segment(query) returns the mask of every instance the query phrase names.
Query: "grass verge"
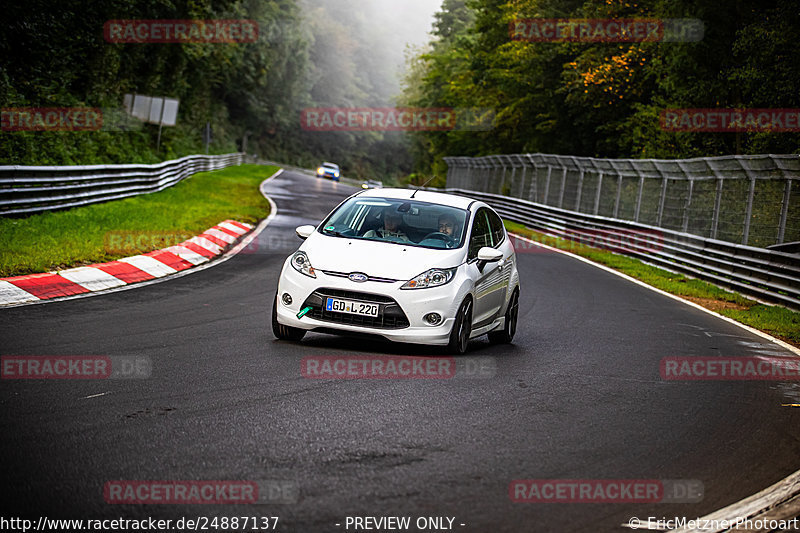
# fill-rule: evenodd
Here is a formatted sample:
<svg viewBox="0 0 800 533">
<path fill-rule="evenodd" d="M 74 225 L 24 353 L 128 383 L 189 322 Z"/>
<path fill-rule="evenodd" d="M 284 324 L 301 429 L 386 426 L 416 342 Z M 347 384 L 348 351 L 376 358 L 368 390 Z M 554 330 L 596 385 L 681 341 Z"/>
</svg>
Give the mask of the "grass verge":
<svg viewBox="0 0 800 533">
<path fill-rule="evenodd" d="M 243 165 L 210 172 L 198 173 L 172 187 L 162 191 L 94 205 L 33 215 L 23 218 L 0 218 L 0 277 L 51 271 L 113 260 L 173 245 L 203 231 L 225 219 L 234 219 L 242 222 L 255 223 L 269 214 L 269 204 L 259 191 L 259 183 L 277 171 L 277 166 Z"/>
<path fill-rule="evenodd" d="M 517 223 L 505 221 L 507 230 L 537 242 L 570 252 L 609 267 L 671 294 L 676 295 L 737 321 L 769 334 L 795 346 L 800 347 L 800 313 L 778 306 L 772 306 L 761 304 L 740 294 L 728 291 L 710 283 L 689 277 L 646 264 L 637 259 L 616 254 L 609 251 L 591 247 L 572 241 L 549 236 Z"/>
</svg>

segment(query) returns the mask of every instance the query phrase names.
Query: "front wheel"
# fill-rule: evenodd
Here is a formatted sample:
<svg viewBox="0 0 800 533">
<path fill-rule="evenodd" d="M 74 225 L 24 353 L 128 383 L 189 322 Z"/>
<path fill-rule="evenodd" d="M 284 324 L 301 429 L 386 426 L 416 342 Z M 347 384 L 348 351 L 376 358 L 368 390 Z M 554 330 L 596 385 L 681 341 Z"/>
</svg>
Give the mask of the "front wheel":
<svg viewBox="0 0 800 533">
<path fill-rule="evenodd" d="M 304 337 L 306 330 L 292 327 L 280 324 L 277 319 L 277 294 L 276 298 L 273 302 L 272 313 L 272 330 L 275 337 L 281 340 L 299 341 Z"/>
<path fill-rule="evenodd" d="M 505 316 L 505 321 L 504 328 L 499 331 L 493 331 L 488 333 L 489 341 L 495 344 L 506 344 L 511 343 L 515 334 L 516 330 L 518 314 L 518 301 L 519 291 L 515 290 L 512 294 Z"/>
<path fill-rule="evenodd" d="M 455 322 L 451 331 L 447 352 L 460 355 L 466 353 L 471 331 L 472 319 L 472 299 L 466 298 L 460 307 L 457 313 Z"/>
</svg>

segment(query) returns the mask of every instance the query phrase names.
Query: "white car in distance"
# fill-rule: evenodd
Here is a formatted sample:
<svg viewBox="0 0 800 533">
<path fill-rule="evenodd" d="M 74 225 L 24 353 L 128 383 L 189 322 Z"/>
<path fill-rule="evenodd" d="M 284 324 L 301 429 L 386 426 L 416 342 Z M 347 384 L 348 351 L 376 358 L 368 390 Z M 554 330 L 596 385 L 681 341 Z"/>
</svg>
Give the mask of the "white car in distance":
<svg viewBox="0 0 800 533">
<path fill-rule="evenodd" d="M 459 196 L 411 189 L 369 189 L 357 192 L 337 206 L 318 227 L 309 225 L 296 228 L 296 234 L 305 241 L 285 262 L 280 275 L 272 313 L 273 332 L 278 339 L 298 341 L 309 331 L 342 334 L 373 334 L 392 341 L 447 346 L 448 353 L 461 354 L 466 352 L 469 340 L 485 334 L 495 343 L 511 343 L 516 330 L 519 296 L 519 277 L 514 249 L 498 214 L 485 203 Z"/>
</svg>

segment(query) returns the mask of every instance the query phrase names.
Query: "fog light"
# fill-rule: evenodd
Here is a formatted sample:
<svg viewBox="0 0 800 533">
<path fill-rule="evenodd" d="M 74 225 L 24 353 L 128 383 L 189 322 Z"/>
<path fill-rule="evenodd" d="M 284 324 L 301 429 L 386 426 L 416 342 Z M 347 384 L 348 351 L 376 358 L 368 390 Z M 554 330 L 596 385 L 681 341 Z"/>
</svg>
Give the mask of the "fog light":
<svg viewBox="0 0 800 533">
<path fill-rule="evenodd" d="M 292 297 L 287 293 L 284 293 L 282 296 L 282 301 L 286 306 L 291 305 L 292 301 Z"/>
<path fill-rule="evenodd" d="M 437 313 L 428 313 L 423 317 L 425 321 L 429 324 L 434 326 L 440 324 L 442 320 L 442 316 Z"/>
</svg>

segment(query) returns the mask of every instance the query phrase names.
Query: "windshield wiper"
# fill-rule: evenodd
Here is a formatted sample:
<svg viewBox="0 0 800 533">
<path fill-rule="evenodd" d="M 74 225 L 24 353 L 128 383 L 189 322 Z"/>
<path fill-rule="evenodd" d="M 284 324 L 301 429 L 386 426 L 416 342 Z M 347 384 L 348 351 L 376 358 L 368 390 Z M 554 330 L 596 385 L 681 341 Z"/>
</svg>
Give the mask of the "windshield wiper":
<svg viewBox="0 0 800 533">
<path fill-rule="evenodd" d="M 332 235 L 337 237 L 341 237 L 350 238 L 349 236 L 346 236 L 340 232 L 335 230 L 327 229 L 323 229 L 323 233 L 327 235 Z"/>
</svg>

